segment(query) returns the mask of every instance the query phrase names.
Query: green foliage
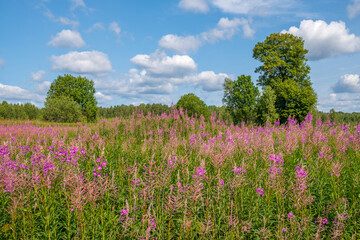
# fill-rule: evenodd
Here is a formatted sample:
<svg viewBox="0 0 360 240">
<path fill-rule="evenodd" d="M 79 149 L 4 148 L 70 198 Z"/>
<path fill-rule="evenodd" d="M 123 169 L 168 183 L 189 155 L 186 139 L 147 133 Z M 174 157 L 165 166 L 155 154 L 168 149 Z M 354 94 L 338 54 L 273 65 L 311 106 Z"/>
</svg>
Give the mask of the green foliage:
<svg viewBox="0 0 360 240">
<path fill-rule="evenodd" d="M 262 94 L 259 99 L 256 109 L 257 115 L 257 119 L 256 121 L 260 124 L 270 123 L 274 123 L 279 117 L 275 107 L 276 97 L 275 93 L 271 87 L 270 86 L 266 86 L 263 91 Z"/>
<path fill-rule="evenodd" d="M 58 76 L 58 78 L 52 83 L 48 92 L 46 101 L 47 101 L 53 98 L 58 98 L 64 96 L 68 97 L 75 101 L 80 107 L 82 111 L 82 114 L 86 117 L 87 121 L 95 121 L 97 113 L 97 103 L 96 99 L 94 95 L 95 93 L 94 82 L 85 78 L 80 76 L 76 77 L 67 74 L 63 76 Z"/>
<path fill-rule="evenodd" d="M 5 101 L 3 101 L 0 105 L 0 119 L 14 119 L 29 120 L 33 120 L 39 118 L 40 114 L 40 110 L 35 106 L 33 104 L 27 103 L 23 105 L 24 104 L 10 104 Z"/>
<path fill-rule="evenodd" d="M 80 105 L 72 99 L 68 97 L 62 96 L 54 98 L 48 98 L 46 102 L 45 103 L 45 108 L 43 114 L 43 118 L 48 121 L 57 122 L 78 122 L 83 120 L 83 117 Z"/>
<path fill-rule="evenodd" d="M 189 93 L 182 96 L 178 101 L 176 105 L 177 110 L 178 109 L 182 108 L 185 112 L 186 109 L 188 114 L 190 116 L 198 116 L 203 115 L 207 120 L 209 117 L 209 112 L 205 103 L 198 97 L 194 94 L 193 93 Z"/>
<path fill-rule="evenodd" d="M 229 79 L 225 79 L 224 88 L 224 96 L 223 101 L 227 107 L 227 108 L 231 115 L 235 124 L 242 122 L 252 122 L 255 118 L 255 106 L 256 102 L 259 92 L 256 86 L 252 82 L 250 76 L 241 75 L 237 80 L 233 81 Z"/>
<path fill-rule="evenodd" d="M 276 99 L 275 105 L 280 117 L 281 122 L 285 122 L 291 114 L 299 121 L 303 120 L 307 113 L 314 109 L 317 101 L 317 97 L 311 85 L 309 74 L 310 68 L 307 64 L 307 59 L 305 56 L 308 51 L 304 47 L 304 41 L 299 37 L 289 34 L 274 33 L 267 37 L 265 41 L 257 43 L 253 50 L 253 57 L 264 64 L 256 69 L 255 72 L 260 74 L 258 81 L 259 86 L 269 86 L 275 91 Z"/>
</svg>

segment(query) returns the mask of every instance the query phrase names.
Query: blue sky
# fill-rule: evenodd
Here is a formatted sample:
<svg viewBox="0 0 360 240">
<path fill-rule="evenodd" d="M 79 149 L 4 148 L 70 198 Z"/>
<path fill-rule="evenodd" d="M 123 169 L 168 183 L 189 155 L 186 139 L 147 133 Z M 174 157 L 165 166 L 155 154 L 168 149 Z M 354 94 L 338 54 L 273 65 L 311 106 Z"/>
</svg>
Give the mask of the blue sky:
<svg viewBox="0 0 360 240">
<path fill-rule="evenodd" d="M 309 52 L 307 56 L 311 70 L 310 77 L 319 100 L 318 109 L 326 112 L 332 108 L 338 111 L 351 112 L 360 111 L 360 0 L 167 0 L 150 1 L 146 0 L 97 1 L 83 0 L 13 0 L 0 2 L 0 100 L 16 103 L 30 102 L 42 107 L 51 82 L 59 75 L 68 74 L 85 76 L 95 82 L 96 96 L 100 106 L 147 103 L 175 103 L 184 94 L 193 92 L 210 105 L 222 105 L 223 90 L 222 84 L 225 77 L 233 79 L 240 75 L 251 75 L 255 84 L 258 76 L 253 71 L 261 64 L 252 58 L 252 50 L 256 43 L 265 40 L 266 36 L 276 32 L 288 32 L 303 38 Z"/>
</svg>

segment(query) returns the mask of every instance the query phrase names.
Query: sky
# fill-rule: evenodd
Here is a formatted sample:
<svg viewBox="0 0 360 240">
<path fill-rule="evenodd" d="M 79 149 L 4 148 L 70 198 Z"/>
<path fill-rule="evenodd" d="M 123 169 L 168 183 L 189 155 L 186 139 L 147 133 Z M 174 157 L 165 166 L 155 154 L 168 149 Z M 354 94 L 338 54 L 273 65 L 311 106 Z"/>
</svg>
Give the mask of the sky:
<svg viewBox="0 0 360 240">
<path fill-rule="evenodd" d="M 105 107 L 124 104 L 159 103 L 170 105 L 177 102 L 182 95 L 193 92 L 208 105 L 222 106 L 224 78 L 234 79 L 241 75 L 250 75 L 255 85 L 259 76 L 253 70 L 262 64 L 251 57 L 255 44 L 263 41 L 272 33 L 290 33 L 303 38 L 305 47 L 309 51 L 307 55 L 311 81 L 318 96 L 318 109 L 322 111 L 336 110 L 346 112 L 360 112 L 360 0 L 158 0 L 154 1 L 144 0 L 101 0 L 0 0 L 0 99 L 13 103 L 23 103 L 30 102 L 42 108 L 51 82 L 60 75 L 69 74 L 76 76 L 80 75 L 94 81 L 98 105 Z"/>
</svg>

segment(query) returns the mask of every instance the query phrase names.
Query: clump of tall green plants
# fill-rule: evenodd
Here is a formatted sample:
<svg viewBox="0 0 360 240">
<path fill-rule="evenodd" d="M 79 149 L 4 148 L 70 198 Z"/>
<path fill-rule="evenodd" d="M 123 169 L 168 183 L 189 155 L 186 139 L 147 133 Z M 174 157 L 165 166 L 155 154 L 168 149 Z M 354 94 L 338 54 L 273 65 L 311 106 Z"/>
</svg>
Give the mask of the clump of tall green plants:
<svg viewBox="0 0 360 240">
<path fill-rule="evenodd" d="M 276 122 L 263 127 L 226 125 L 215 112 L 209 119 L 188 117 L 182 109 L 173 109 L 170 113 L 160 115 L 144 114 L 140 111 L 134 112 L 131 118 L 104 119 L 92 124 L 49 125 L 26 122 L 14 123 L 4 122 L 0 124 L 0 238 L 7 239 L 322 239 L 355 238 L 359 236 L 359 215 L 360 125 L 346 126 L 340 123 L 322 122 L 312 123 L 312 116 L 308 115 L 301 124 L 290 118 L 285 126 Z"/>
</svg>

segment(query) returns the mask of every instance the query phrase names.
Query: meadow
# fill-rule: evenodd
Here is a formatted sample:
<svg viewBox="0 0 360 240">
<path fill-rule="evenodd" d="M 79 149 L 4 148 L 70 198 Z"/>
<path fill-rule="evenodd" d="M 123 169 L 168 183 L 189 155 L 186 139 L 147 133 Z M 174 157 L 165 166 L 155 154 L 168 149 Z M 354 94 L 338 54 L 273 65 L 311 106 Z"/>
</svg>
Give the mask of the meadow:
<svg viewBox="0 0 360 240">
<path fill-rule="evenodd" d="M 224 123 L 218 115 L 212 114 L 210 119 L 188 117 L 183 111 L 172 110 L 169 114 L 155 115 L 136 112 L 129 118 L 104 119 L 92 124 L 52 124 L 44 122 L 15 121 L 1 121 L 0 129 L 0 239 L 353 239 L 360 238 L 360 186 L 359 182 L 360 166 L 360 125 L 347 125 L 317 120 L 308 115 L 302 124 L 290 118 L 287 124 L 281 125 L 277 122 L 263 126 L 235 126 Z"/>
</svg>

